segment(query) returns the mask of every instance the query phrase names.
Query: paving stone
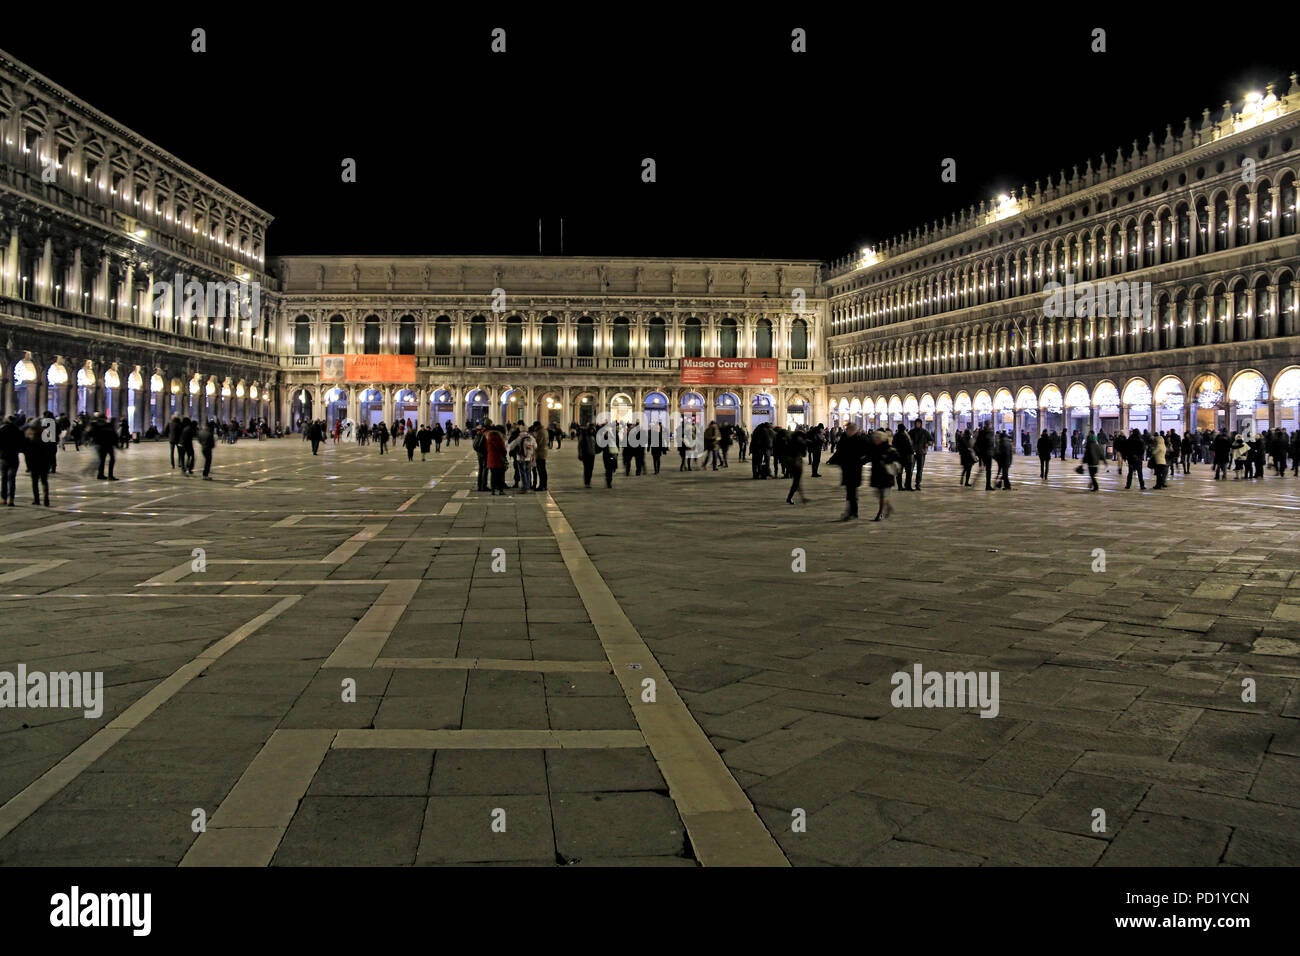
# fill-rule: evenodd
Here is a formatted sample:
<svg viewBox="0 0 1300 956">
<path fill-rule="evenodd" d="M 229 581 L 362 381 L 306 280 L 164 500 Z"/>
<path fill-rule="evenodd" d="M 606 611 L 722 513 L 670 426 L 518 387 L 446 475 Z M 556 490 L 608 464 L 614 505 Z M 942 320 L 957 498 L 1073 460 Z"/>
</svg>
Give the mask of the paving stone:
<svg viewBox="0 0 1300 956">
<path fill-rule="evenodd" d="M 273 859 L 273 865 L 392 866 L 413 863 L 426 801 L 420 797 L 374 796 L 308 796 L 304 797 Z"/>
<path fill-rule="evenodd" d="M 574 860 L 596 857 L 662 856 L 682 856 L 686 854 L 685 830 L 671 800 L 657 793 L 637 792 L 633 793 L 555 793 L 551 798 L 557 849 L 563 859 Z"/>
</svg>

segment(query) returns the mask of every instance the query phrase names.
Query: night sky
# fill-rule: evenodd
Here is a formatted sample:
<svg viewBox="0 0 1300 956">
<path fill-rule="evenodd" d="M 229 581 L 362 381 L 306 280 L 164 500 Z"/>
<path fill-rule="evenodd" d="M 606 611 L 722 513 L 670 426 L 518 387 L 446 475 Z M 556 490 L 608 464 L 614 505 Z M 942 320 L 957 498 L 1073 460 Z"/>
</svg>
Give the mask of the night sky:
<svg viewBox="0 0 1300 956">
<path fill-rule="evenodd" d="M 777 16 L 763 7 L 724 20 L 685 7 L 651 4 L 583 8 L 593 13 L 438 12 L 364 5 L 299 7 L 296 24 L 231 19 L 229 6 L 211 14 L 164 7 L 135 16 L 63 17 L 35 8 L 0 40 L 1 48 L 273 215 L 268 254 L 535 254 L 538 217 L 544 218 L 543 252 L 559 253 L 559 218 L 564 217 L 565 255 L 834 258 L 1049 174 L 1141 139 L 1210 109 L 1275 80 L 1280 95 L 1300 65 L 1291 21 L 1226 23 L 1241 35 L 1136 20 L 1119 6 L 1088 19 L 1052 16 L 1044 6 L 1022 16 L 1000 6 L 964 18 L 927 3 L 897 19 L 893 8 L 864 4 L 832 16 L 795 7 Z M 190 30 L 199 25 L 208 31 L 208 53 L 190 53 Z M 344 156 L 358 160 L 358 182 L 346 185 L 339 177 Z M 808 53 L 790 53 L 790 30 L 808 31 Z M 1092 28 L 1106 28 L 1108 53 L 1090 53 Z M 490 30 L 507 30 L 507 54 L 490 53 Z M 957 159 L 957 182 L 940 182 L 940 163 Z M 657 183 L 640 181 L 645 156 L 657 161 Z"/>
</svg>

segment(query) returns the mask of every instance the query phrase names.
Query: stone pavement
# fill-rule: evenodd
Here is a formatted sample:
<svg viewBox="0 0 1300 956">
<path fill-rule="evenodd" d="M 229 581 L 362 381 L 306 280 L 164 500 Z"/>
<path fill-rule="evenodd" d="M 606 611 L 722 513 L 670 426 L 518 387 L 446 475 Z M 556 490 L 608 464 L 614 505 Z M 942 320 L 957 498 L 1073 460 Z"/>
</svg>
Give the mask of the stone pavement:
<svg viewBox="0 0 1300 956">
<path fill-rule="evenodd" d="M 421 462 L 352 445 L 326 446 L 318 458 L 297 438 L 217 447 L 213 482 L 171 473 L 165 444 L 136 447 L 119 456 L 121 482 L 99 482 L 83 473 L 91 454 L 64 452 L 49 511 L 22 504 L 0 515 L 0 672 L 102 671 L 103 715 L 67 709 L 0 708 L 0 864 L 865 864 L 1292 864 L 1300 862 L 1300 577 L 1300 479 L 1212 483 L 1204 466 L 1164 491 L 1090 493 L 1057 461 L 1050 482 L 1018 458 L 1010 493 L 958 488 L 948 456 L 931 455 L 924 491 L 897 495 L 894 519 L 841 524 L 837 478 L 807 479 L 811 503 L 787 507 L 784 482 L 751 482 L 747 465 L 699 475 L 675 470 L 583 490 L 572 443 L 551 455 L 551 497 L 478 495 L 467 443 Z M 982 719 L 975 707 L 892 707 L 891 674 L 923 670 L 999 673 L 998 716 Z"/>
</svg>

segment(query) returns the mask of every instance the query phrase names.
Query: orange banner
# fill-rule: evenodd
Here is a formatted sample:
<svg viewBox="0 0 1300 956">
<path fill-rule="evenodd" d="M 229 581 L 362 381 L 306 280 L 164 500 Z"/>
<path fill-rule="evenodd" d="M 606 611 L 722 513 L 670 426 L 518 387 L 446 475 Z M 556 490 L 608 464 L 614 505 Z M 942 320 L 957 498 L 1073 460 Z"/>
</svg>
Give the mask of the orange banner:
<svg viewBox="0 0 1300 956">
<path fill-rule="evenodd" d="M 391 355 L 349 354 L 345 355 L 324 355 L 321 359 L 321 381 L 365 384 L 376 383 L 411 384 L 415 383 L 415 355 Z"/>
</svg>

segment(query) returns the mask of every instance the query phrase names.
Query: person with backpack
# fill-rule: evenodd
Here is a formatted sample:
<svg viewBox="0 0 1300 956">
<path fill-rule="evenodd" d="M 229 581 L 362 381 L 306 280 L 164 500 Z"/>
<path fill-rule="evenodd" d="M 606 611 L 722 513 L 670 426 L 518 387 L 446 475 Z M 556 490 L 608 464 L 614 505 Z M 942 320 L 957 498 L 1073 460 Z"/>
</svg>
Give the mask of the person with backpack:
<svg viewBox="0 0 1300 956">
<path fill-rule="evenodd" d="M 518 475 L 520 480 L 522 494 L 528 493 L 532 484 L 532 477 L 537 447 L 536 439 L 530 431 L 518 429 L 507 447 L 508 452 L 516 458 Z"/>
</svg>

